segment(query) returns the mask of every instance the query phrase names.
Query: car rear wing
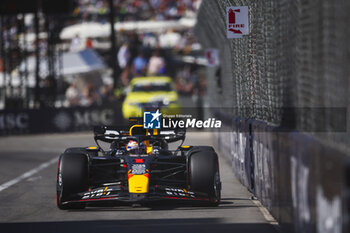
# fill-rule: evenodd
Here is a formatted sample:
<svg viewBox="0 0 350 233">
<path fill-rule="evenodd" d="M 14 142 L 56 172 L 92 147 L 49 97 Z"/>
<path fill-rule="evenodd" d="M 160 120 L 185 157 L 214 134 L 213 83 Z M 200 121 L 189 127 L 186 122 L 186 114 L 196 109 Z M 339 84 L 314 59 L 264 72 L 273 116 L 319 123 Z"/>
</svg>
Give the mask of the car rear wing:
<svg viewBox="0 0 350 233">
<path fill-rule="evenodd" d="M 94 134 L 95 140 L 100 140 L 106 142 L 112 142 L 116 140 L 126 140 L 131 139 L 136 137 L 146 141 L 147 139 L 154 140 L 164 140 L 169 143 L 174 142 L 181 140 L 185 140 L 186 129 L 182 128 L 170 129 L 144 129 L 142 125 L 134 125 L 129 128 L 125 127 L 103 126 L 98 126 L 94 127 Z"/>
</svg>

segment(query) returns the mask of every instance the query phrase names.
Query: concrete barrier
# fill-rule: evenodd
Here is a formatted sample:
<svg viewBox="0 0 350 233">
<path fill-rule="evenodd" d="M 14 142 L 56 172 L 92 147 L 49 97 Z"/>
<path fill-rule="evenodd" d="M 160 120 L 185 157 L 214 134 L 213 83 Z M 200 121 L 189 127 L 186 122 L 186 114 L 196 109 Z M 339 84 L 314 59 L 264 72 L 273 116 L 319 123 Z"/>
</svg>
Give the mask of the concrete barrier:
<svg viewBox="0 0 350 233">
<path fill-rule="evenodd" d="M 225 155 L 232 166 L 235 175 L 261 202 L 271 213 L 275 217 L 282 227 L 283 232 L 314 233 L 326 233 L 330 232 L 339 233 L 350 232 L 348 227 L 350 187 L 350 161 L 346 153 L 328 146 L 308 135 L 298 132 L 281 132 L 278 128 L 270 126 L 263 122 L 238 118 L 232 118 L 232 126 L 227 125 L 223 128 L 223 132 L 214 133 L 215 142 L 221 153 Z M 232 127 L 232 130 L 228 132 L 226 127 Z"/>
</svg>

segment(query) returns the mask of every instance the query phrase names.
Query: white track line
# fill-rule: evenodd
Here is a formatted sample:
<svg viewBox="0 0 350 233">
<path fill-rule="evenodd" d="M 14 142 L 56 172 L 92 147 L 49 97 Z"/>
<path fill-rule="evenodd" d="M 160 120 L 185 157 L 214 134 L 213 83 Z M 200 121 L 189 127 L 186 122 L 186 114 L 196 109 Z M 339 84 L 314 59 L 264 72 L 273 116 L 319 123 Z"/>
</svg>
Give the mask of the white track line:
<svg viewBox="0 0 350 233">
<path fill-rule="evenodd" d="M 263 214 L 264 217 L 267 221 L 268 222 L 279 232 L 281 232 L 280 227 L 277 221 L 276 220 L 269 212 L 261 203 L 259 200 L 254 200 L 254 199 L 252 200 L 255 205 L 257 205 L 257 206 L 262 214 Z"/>
<path fill-rule="evenodd" d="M 0 186 L 0 192 L 14 185 L 27 178 L 28 178 L 44 169 L 55 163 L 57 163 L 58 159 L 59 158 L 54 158 L 50 160 L 27 172 L 14 179 L 7 182 L 1 185 Z"/>
</svg>

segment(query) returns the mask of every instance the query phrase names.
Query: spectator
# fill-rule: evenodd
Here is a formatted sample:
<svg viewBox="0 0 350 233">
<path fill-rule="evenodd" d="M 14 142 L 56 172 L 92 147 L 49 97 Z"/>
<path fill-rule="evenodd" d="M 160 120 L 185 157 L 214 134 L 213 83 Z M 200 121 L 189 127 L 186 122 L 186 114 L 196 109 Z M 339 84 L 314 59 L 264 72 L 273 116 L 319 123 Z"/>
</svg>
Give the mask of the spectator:
<svg viewBox="0 0 350 233">
<path fill-rule="evenodd" d="M 102 100 L 98 93 L 94 84 L 90 83 L 85 88 L 83 92 L 83 95 L 81 100 L 80 103 L 83 106 L 87 106 L 100 105 Z"/>
<path fill-rule="evenodd" d="M 117 57 L 120 68 L 124 69 L 128 64 L 130 57 L 129 45 L 126 41 L 120 48 L 118 52 Z"/>
<path fill-rule="evenodd" d="M 174 47 L 180 42 L 181 36 L 180 34 L 173 31 L 174 30 L 169 29 L 166 33 L 161 34 L 159 37 L 159 45 L 162 47 L 170 47 L 168 48 Z"/>
<path fill-rule="evenodd" d="M 70 51 L 75 52 L 79 51 L 81 49 L 82 43 L 80 38 L 78 34 L 76 34 L 74 38 L 72 40 L 70 46 Z"/>
<path fill-rule="evenodd" d="M 66 98 L 69 107 L 78 106 L 80 104 L 81 96 L 79 91 L 74 82 L 70 84 L 70 85 L 67 89 L 65 93 Z"/>
<path fill-rule="evenodd" d="M 138 76 L 143 75 L 143 77 L 146 73 L 147 65 L 147 61 L 142 52 L 139 52 L 138 56 L 133 60 L 132 67 L 132 71 L 134 76 Z"/>
<path fill-rule="evenodd" d="M 88 49 L 92 49 L 93 47 L 93 42 L 91 38 L 89 36 L 86 40 L 85 47 Z"/>
<path fill-rule="evenodd" d="M 117 55 L 119 66 L 121 68 L 122 72 L 120 76 L 123 85 L 127 85 L 129 81 L 130 70 L 129 61 L 131 57 L 131 54 L 129 49 L 129 45 L 126 41 L 120 48 Z"/>
<path fill-rule="evenodd" d="M 114 91 L 113 85 L 104 85 L 100 87 L 101 100 L 102 104 L 111 103 L 115 100 Z"/>
<path fill-rule="evenodd" d="M 154 51 L 152 56 L 149 61 L 148 69 L 147 73 L 150 75 L 157 75 L 164 74 L 165 72 L 165 62 L 163 58 L 159 56 L 159 51 L 157 50 L 155 51 Z"/>
</svg>

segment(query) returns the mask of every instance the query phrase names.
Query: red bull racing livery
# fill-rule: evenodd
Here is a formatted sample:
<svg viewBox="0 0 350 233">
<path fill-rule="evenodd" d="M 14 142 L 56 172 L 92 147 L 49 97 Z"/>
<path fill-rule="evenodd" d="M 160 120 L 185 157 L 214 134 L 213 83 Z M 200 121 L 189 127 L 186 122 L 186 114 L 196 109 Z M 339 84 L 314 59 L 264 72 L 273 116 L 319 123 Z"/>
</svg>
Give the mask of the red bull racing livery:
<svg viewBox="0 0 350 233">
<path fill-rule="evenodd" d="M 88 205 L 100 203 L 118 205 L 118 203 L 143 203 L 162 200 L 193 201 L 203 204 L 217 206 L 220 201 L 221 184 L 220 180 L 218 158 L 213 148 L 208 146 L 181 146 L 185 139 L 185 129 L 164 130 L 158 129 L 147 130 L 140 124 L 134 124 L 127 131 L 117 127 L 94 127 L 94 137 L 97 147 L 69 148 L 60 156 L 57 174 L 57 206 L 61 209 L 82 209 Z M 181 140 L 181 145 L 173 150 L 168 149 L 168 144 Z M 105 150 L 100 147 L 101 141 L 109 144 L 109 149 Z"/>
</svg>

